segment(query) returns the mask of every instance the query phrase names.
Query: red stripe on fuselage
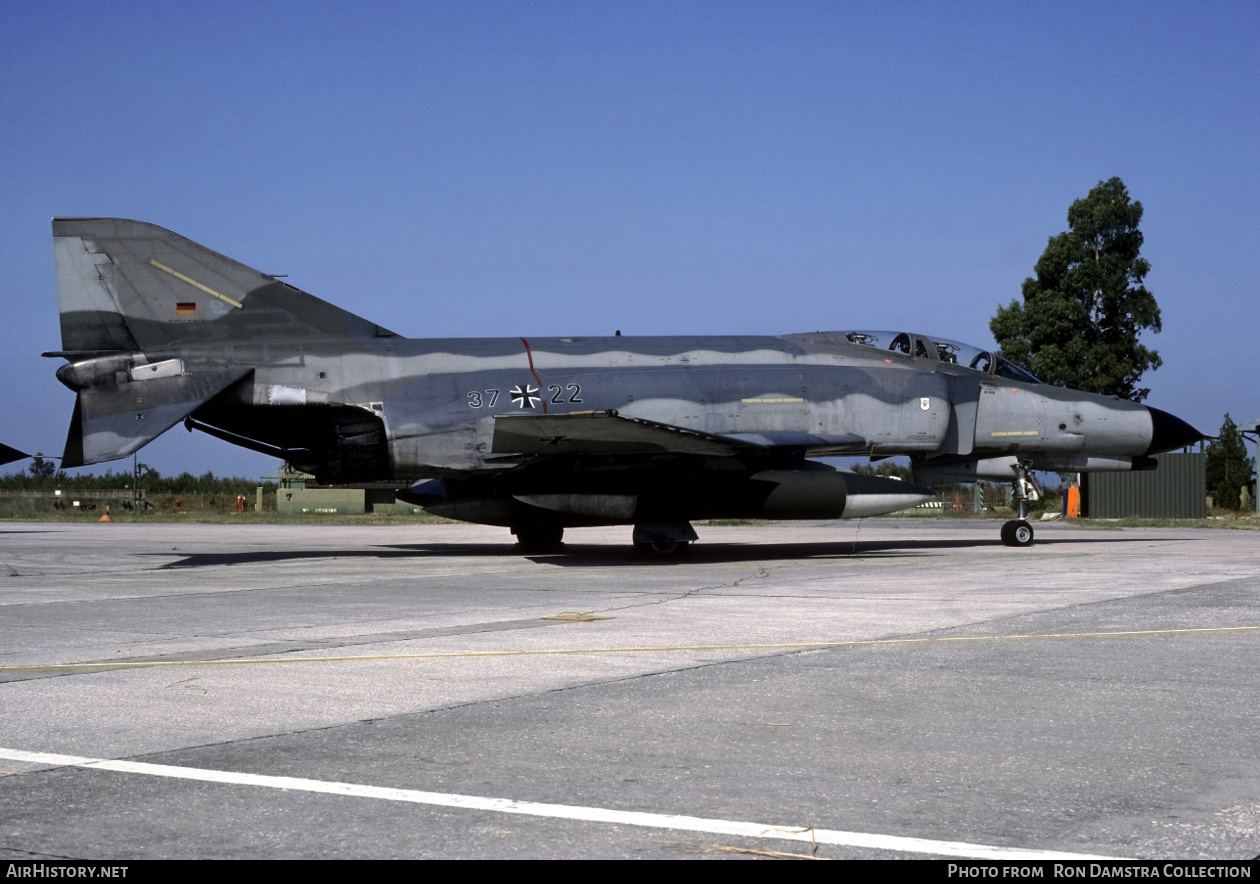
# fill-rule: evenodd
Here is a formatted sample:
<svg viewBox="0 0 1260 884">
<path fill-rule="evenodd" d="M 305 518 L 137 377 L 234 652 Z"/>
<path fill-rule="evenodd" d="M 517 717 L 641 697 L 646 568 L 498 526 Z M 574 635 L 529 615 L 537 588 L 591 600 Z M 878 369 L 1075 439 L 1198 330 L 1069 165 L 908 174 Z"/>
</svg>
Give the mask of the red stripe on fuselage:
<svg viewBox="0 0 1260 884">
<path fill-rule="evenodd" d="M 531 373 L 538 385 L 544 413 L 548 413 L 548 401 L 546 397 L 542 396 L 543 388 L 541 380 L 534 367 L 530 346 L 528 342 L 525 338 L 521 337 L 520 339 L 524 345 L 528 360 Z"/>
</svg>

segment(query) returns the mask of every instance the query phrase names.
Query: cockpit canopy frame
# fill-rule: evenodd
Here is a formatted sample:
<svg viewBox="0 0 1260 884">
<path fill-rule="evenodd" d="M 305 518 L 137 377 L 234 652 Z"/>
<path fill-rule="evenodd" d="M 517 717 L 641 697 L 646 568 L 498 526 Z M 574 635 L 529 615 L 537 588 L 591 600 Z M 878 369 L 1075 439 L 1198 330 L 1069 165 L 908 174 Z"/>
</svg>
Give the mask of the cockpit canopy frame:
<svg viewBox="0 0 1260 884">
<path fill-rule="evenodd" d="M 857 330 L 842 333 L 847 340 L 852 343 L 899 353 L 904 355 L 962 366 L 990 375 L 1033 384 L 1043 384 L 1038 378 L 993 351 L 940 337 L 902 331 L 884 331 Z"/>
</svg>

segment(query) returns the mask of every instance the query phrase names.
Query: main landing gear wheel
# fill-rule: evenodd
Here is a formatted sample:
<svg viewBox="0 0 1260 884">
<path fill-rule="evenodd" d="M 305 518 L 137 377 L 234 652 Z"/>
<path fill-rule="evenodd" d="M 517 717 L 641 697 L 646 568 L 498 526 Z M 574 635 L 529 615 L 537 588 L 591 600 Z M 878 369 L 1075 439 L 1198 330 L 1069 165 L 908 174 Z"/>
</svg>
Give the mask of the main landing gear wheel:
<svg viewBox="0 0 1260 884">
<path fill-rule="evenodd" d="M 688 549 L 690 543 L 696 541 L 698 537 L 689 522 L 658 522 L 656 523 L 638 523 L 634 527 L 632 540 L 637 553 L 646 557 L 655 558 L 678 557 Z"/>
<path fill-rule="evenodd" d="M 557 552 L 563 548 L 563 527 L 539 526 L 519 526 L 513 529 L 519 547 L 526 552 Z"/>
<path fill-rule="evenodd" d="M 683 541 L 663 540 L 653 540 L 655 541 L 633 543 L 636 551 L 643 555 L 658 558 L 674 557 L 683 555 L 689 548 L 689 544 Z"/>
<path fill-rule="evenodd" d="M 1001 533 L 1002 542 L 1007 546 L 1020 547 L 1026 547 L 1032 545 L 1034 537 L 1033 527 L 1026 521 L 1022 520 L 1013 520 L 1005 523 L 1002 528 Z"/>
</svg>

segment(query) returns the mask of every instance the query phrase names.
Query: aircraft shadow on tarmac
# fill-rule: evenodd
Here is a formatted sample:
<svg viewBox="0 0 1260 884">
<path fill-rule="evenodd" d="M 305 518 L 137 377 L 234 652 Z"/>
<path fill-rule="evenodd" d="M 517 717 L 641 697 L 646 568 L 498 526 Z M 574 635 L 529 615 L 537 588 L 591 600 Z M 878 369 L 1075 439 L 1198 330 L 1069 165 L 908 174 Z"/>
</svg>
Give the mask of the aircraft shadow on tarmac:
<svg viewBox="0 0 1260 884">
<path fill-rule="evenodd" d="M 158 567 L 167 570 L 189 568 L 256 564 L 313 559 L 476 558 L 525 557 L 536 563 L 569 567 L 627 566 L 632 565 L 661 567 L 691 564 L 878 557 L 885 558 L 930 555 L 945 551 L 991 547 L 997 550 L 1003 549 L 999 542 L 986 538 L 889 541 L 841 541 L 814 543 L 761 544 L 705 543 L 694 545 L 682 555 L 668 558 L 648 558 L 623 545 L 566 544 L 562 552 L 546 554 L 525 554 L 510 544 L 457 544 L 447 543 L 391 545 L 366 549 L 326 550 L 271 550 L 190 554 Z M 1130 537 L 1090 537 L 1039 541 L 1037 545 L 1047 546 L 1131 542 Z M 1159 538 L 1143 538 L 1148 543 L 1174 540 Z M 1011 550 L 1010 555 L 1026 555 L 1027 551 Z"/>
<path fill-rule="evenodd" d="M 665 558 L 646 557 L 623 547 L 567 544 L 564 553 L 526 556 L 536 563 L 567 567 L 634 564 L 655 567 L 691 564 L 799 560 L 880 558 L 884 559 L 935 555 L 948 550 L 987 548 L 1004 549 L 1000 543 L 987 539 L 961 540 L 955 539 L 940 540 L 883 541 L 835 541 L 831 542 L 766 544 L 704 543 L 693 545 L 681 555 Z M 1119 537 L 1045 541 L 1046 546 L 1068 543 L 1111 543 L 1131 540 Z M 1014 555 L 1024 551 L 1010 550 Z"/>
</svg>

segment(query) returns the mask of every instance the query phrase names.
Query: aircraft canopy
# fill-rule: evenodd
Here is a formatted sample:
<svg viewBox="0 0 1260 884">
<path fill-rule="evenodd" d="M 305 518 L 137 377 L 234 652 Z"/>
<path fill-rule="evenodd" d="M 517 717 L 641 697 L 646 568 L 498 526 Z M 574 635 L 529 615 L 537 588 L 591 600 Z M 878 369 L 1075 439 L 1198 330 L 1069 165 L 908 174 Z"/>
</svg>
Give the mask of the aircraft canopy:
<svg viewBox="0 0 1260 884">
<path fill-rule="evenodd" d="M 845 337 L 853 343 L 889 350 L 918 358 L 924 358 L 959 365 L 989 374 L 1029 383 L 1042 383 L 1039 379 L 993 351 L 939 337 L 907 332 L 858 330 L 845 333 Z"/>
</svg>

